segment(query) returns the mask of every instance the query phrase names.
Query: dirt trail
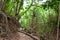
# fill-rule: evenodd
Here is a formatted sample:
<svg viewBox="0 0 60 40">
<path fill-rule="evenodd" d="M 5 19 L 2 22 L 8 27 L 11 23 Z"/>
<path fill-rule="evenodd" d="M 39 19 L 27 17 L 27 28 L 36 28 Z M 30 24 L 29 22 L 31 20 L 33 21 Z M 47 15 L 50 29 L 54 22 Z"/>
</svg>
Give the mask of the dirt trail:
<svg viewBox="0 0 60 40">
<path fill-rule="evenodd" d="M 5 38 L 1 38 L 0 36 L 0 40 L 33 40 L 33 39 L 26 35 L 22 33 L 18 32 L 19 33 L 14 34 L 16 33 L 9 35 L 10 38 L 6 38 L 8 37 Z"/>
</svg>

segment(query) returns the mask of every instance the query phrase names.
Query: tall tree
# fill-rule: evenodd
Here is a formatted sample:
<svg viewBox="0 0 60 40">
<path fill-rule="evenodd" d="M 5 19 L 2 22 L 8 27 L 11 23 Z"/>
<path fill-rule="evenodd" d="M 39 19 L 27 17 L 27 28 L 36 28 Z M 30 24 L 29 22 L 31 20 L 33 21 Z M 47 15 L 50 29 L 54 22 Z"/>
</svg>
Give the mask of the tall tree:
<svg viewBox="0 0 60 40">
<path fill-rule="evenodd" d="M 60 1 L 59 3 L 59 10 L 58 17 L 57 28 L 57 36 L 56 40 L 59 40 L 59 28 L 60 16 Z"/>
</svg>

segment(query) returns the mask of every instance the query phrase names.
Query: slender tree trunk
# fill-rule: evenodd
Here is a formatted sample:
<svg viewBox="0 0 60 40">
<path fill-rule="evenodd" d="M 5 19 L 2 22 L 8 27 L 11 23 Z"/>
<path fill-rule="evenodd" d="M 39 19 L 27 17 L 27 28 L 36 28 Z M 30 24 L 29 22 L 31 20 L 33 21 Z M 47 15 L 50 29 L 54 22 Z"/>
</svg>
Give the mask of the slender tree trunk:
<svg viewBox="0 0 60 40">
<path fill-rule="evenodd" d="M 59 28 L 60 16 L 60 2 L 59 4 L 59 10 L 58 17 L 57 28 L 57 36 L 56 40 L 59 40 Z"/>
<path fill-rule="evenodd" d="M 3 10 L 4 12 L 5 4 L 6 0 L 1 0 L 0 5 L 0 10 Z"/>
</svg>

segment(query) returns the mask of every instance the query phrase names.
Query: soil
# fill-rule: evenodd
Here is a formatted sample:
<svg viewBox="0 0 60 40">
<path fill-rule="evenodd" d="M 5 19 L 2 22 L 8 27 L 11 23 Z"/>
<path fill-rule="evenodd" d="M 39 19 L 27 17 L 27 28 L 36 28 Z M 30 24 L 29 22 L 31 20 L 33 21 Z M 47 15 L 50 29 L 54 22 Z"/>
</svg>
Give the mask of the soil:
<svg viewBox="0 0 60 40">
<path fill-rule="evenodd" d="M 26 35 L 22 33 L 18 32 L 19 33 L 9 34 L 9 38 L 7 37 L 3 37 L 5 38 L 0 37 L 0 40 L 33 40 L 33 39 Z"/>
</svg>

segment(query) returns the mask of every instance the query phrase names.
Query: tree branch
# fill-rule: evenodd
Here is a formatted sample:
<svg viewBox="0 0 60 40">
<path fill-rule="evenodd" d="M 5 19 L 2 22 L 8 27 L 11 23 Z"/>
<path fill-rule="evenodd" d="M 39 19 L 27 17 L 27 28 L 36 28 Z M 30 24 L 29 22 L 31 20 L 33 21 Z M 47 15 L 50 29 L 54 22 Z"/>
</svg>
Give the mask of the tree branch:
<svg viewBox="0 0 60 40">
<path fill-rule="evenodd" d="M 20 1 L 22 2 L 18 3 L 17 1 L 16 13 L 15 16 L 18 16 L 19 13 L 21 8 L 23 5 L 23 0 Z M 19 4 L 21 5 L 18 5 Z"/>
<path fill-rule="evenodd" d="M 31 34 L 27 33 L 23 31 L 17 31 L 20 32 L 26 35 L 31 37 L 32 39 L 37 40 L 41 40 L 39 38 Z"/>
<path fill-rule="evenodd" d="M 22 15 L 24 15 L 24 13 L 26 13 L 31 7 L 33 3 L 33 0 L 32 1 L 30 5 L 26 11 L 22 12 L 23 14 Z M 18 15 L 19 16 L 18 20 L 22 17 Z"/>
</svg>

